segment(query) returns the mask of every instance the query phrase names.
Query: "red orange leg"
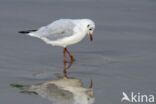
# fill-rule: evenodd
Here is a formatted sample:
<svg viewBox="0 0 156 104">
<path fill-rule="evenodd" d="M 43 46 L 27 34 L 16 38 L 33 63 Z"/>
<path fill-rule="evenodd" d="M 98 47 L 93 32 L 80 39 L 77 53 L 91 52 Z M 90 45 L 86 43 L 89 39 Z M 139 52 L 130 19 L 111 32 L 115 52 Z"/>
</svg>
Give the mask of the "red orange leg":
<svg viewBox="0 0 156 104">
<path fill-rule="evenodd" d="M 74 57 L 73 57 L 69 51 L 68 51 L 66 47 L 65 50 L 68 54 L 71 60 L 71 62 L 75 61 Z"/>
<path fill-rule="evenodd" d="M 66 63 L 67 62 L 66 57 L 66 48 L 63 49 L 64 59 L 64 63 Z"/>
</svg>

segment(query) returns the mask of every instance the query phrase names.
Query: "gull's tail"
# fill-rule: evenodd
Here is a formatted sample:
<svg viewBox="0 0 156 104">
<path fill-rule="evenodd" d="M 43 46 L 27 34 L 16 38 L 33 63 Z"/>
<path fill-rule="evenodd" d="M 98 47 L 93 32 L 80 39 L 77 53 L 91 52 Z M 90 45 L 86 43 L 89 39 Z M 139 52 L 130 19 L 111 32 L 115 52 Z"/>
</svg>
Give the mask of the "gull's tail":
<svg viewBox="0 0 156 104">
<path fill-rule="evenodd" d="M 38 30 L 23 30 L 25 31 L 20 31 L 17 33 L 26 34 L 37 31 Z"/>
</svg>

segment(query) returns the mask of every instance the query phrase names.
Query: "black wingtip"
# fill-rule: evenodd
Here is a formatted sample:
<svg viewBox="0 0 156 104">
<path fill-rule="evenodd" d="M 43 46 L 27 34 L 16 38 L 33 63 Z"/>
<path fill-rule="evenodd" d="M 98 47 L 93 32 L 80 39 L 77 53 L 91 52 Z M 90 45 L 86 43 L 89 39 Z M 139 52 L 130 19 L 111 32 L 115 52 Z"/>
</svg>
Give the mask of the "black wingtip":
<svg viewBox="0 0 156 104">
<path fill-rule="evenodd" d="M 26 34 L 27 34 L 31 32 L 38 31 L 36 30 L 28 30 L 24 31 L 20 31 L 17 33 Z"/>
<path fill-rule="evenodd" d="M 24 31 L 19 31 L 18 33 L 25 34 L 30 32 Z"/>
</svg>

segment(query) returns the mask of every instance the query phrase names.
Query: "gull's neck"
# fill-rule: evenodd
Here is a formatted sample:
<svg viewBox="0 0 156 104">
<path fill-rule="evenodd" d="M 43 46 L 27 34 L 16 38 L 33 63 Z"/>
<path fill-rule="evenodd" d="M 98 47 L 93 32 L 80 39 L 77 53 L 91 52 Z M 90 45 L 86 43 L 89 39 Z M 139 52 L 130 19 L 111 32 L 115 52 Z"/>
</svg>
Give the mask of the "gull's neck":
<svg viewBox="0 0 156 104">
<path fill-rule="evenodd" d="M 81 20 L 74 20 L 74 22 L 79 30 L 83 31 L 84 35 L 88 34 L 87 33 L 86 24 L 84 19 L 79 19 Z"/>
</svg>

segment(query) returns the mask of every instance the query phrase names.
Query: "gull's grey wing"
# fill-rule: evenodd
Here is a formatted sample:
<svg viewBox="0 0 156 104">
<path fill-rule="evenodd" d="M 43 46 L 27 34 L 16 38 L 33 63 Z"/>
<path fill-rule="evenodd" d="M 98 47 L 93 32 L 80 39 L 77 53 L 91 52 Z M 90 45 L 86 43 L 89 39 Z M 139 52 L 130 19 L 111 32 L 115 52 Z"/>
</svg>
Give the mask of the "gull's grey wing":
<svg viewBox="0 0 156 104">
<path fill-rule="evenodd" d="M 60 19 L 62 20 L 58 20 L 46 26 L 39 28 L 39 30 L 33 33 L 36 35 L 42 38 L 47 38 L 48 40 L 55 41 L 59 39 L 61 39 L 65 37 L 68 37 L 73 35 L 74 31 L 75 24 L 72 23 L 72 20 Z"/>
</svg>

